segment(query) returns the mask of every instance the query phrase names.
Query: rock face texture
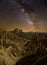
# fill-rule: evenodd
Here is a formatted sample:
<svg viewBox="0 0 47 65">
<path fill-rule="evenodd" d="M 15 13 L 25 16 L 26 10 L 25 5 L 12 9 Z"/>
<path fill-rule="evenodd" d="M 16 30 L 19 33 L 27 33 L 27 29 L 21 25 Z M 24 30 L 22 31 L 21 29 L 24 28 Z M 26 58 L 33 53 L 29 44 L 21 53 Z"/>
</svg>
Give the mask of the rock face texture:
<svg viewBox="0 0 47 65">
<path fill-rule="evenodd" d="M 42 59 L 45 63 L 46 62 L 47 65 L 47 62 L 43 60 L 44 59 L 46 58 L 47 60 L 47 34 L 45 33 L 38 33 L 26 32 L 28 33 L 22 32 L 22 30 L 16 29 L 15 30 L 7 32 L 8 31 L 2 31 L 4 30 L 0 31 L 0 65 L 24 65 L 25 62 L 25 65 L 29 65 L 34 64 L 32 65 L 37 64 L 38 64 L 39 61 L 40 65 L 43 63 L 42 61 L 41 63 Z M 31 62 L 32 62 L 32 63 L 31 64 Z"/>
</svg>

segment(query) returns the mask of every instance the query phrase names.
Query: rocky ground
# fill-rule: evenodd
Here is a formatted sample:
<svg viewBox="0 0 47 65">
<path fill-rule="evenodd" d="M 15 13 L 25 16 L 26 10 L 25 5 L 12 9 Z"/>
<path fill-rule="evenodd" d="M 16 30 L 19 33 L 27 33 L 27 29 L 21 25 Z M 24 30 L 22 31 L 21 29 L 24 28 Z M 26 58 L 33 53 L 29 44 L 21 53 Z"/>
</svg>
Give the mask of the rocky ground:
<svg viewBox="0 0 47 65">
<path fill-rule="evenodd" d="M 46 55 L 47 57 L 47 34 L 45 33 L 40 33 L 26 32 L 28 33 L 22 32 L 22 30 L 15 29 L 15 30 L 7 32 L 8 31 L 0 30 L 0 65 L 16 65 L 17 61 L 18 61 L 22 58 L 27 57 L 25 56 L 32 55 L 30 56 L 35 55 L 34 59 L 36 56 L 38 61 L 38 57 L 40 57 L 40 58 Z M 24 61 L 27 61 L 26 60 L 22 61 L 22 62 L 20 61 L 22 63 L 23 61 L 24 64 Z M 20 65 L 24 65 L 22 64 L 20 64 Z M 25 64 L 28 65 L 30 64 Z M 32 58 L 32 57 L 31 56 L 31 58 Z M 30 59 L 30 58 L 29 57 L 29 59 Z M 34 62 L 35 62 L 35 61 L 34 60 Z M 26 63 L 27 63 L 28 62 L 26 62 Z M 18 65 L 19 65 L 19 64 L 18 64 Z"/>
</svg>

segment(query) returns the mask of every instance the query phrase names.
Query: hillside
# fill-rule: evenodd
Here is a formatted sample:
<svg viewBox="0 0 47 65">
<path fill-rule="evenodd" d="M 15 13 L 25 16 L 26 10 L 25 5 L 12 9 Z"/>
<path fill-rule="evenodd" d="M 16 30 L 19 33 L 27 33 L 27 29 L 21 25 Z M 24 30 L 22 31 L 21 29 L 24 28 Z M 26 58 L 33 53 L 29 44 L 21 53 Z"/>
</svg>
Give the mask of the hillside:
<svg viewBox="0 0 47 65">
<path fill-rule="evenodd" d="M 36 54 L 37 58 L 39 57 L 41 57 L 47 54 L 47 34 L 44 33 L 37 33 L 37 32 L 35 33 L 34 32 L 30 32 L 30 33 L 29 32 L 23 32 L 22 30 L 17 29 L 17 28 L 14 30 L 13 31 L 4 31 L 4 30 L 0 30 L 0 57 L 1 59 L 0 59 L 0 65 L 15 65 L 19 59 L 20 60 L 22 58 L 28 55 L 35 55 Z M 38 60 L 38 59 L 37 59 Z"/>
</svg>

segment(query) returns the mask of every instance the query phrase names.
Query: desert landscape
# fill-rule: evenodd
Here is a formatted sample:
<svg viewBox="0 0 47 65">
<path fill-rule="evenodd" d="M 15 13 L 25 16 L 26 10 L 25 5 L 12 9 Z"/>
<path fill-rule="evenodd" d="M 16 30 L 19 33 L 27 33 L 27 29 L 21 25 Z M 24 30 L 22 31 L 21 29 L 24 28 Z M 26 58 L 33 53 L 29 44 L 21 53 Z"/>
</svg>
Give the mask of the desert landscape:
<svg viewBox="0 0 47 65">
<path fill-rule="evenodd" d="M 5 31 L 1 29 L 0 30 L 0 65 L 25 65 L 23 64 L 28 65 L 37 65 L 37 62 L 41 63 L 40 62 L 40 61 L 46 58 L 47 58 L 47 33 L 33 32 L 23 32 L 23 31 L 16 28 L 17 29 L 15 29 L 11 31 Z M 44 65 L 46 65 L 47 63 L 46 61 Z M 27 59 L 28 59 L 28 60 L 27 61 Z M 29 62 L 29 60 L 30 60 L 30 61 Z"/>
<path fill-rule="evenodd" d="M 47 65 L 47 0 L 0 0 L 0 65 Z"/>
</svg>

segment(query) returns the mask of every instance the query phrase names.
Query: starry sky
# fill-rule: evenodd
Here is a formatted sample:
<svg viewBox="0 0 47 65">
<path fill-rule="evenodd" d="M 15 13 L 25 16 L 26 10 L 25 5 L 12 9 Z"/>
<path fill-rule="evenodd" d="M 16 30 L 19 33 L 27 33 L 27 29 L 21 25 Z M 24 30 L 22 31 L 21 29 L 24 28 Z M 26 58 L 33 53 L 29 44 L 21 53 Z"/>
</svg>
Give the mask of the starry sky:
<svg viewBox="0 0 47 65">
<path fill-rule="evenodd" d="M 22 29 L 24 31 L 29 32 L 27 31 L 40 32 L 47 32 L 47 0 L 0 0 L 0 26 L 1 30 L 2 28 L 6 30 L 12 30 L 16 28 Z"/>
</svg>

